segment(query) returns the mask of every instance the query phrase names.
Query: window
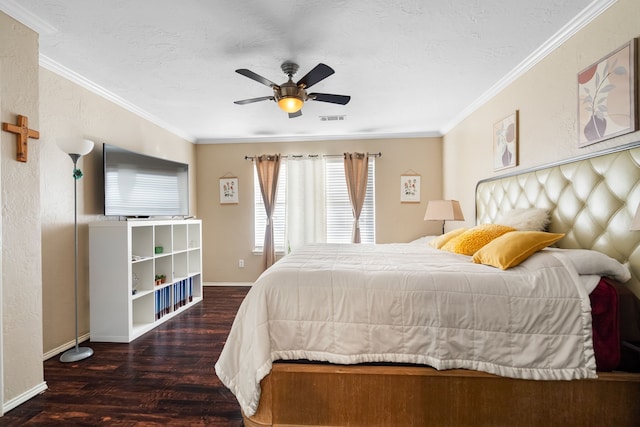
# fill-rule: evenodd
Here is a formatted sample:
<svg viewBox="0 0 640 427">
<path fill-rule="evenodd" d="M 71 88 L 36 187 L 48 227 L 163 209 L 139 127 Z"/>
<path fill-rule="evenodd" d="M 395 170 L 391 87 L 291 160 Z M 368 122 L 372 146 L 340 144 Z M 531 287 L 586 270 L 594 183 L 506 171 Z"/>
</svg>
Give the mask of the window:
<svg viewBox="0 0 640 427">
<path fill-rule="evenodd" d="M 324 159 L 325 198 L 326 238 L 326 243 L 351 243 L 353 217 L 345 180 L 343 159 L 340 157 Z M 274 218 L 274 238 L 276 251 L 285 252 L 289 251 L 285 244 L 286 216 L 286 185 L 295 186 L 295 182 L 287 183 L 287 162 L 285 158 L 280 165 L 278 188 Z M 367 192 L 359 223 L 362 243 L 375 243 L 375 158 L 371 157 L 369 161 L 369 170 L 367 186 Z M 266 225 L 266 214 L 258 180 L 254 168 L 254 241 L 256 250 L 262 250 Z"/>
</svg>

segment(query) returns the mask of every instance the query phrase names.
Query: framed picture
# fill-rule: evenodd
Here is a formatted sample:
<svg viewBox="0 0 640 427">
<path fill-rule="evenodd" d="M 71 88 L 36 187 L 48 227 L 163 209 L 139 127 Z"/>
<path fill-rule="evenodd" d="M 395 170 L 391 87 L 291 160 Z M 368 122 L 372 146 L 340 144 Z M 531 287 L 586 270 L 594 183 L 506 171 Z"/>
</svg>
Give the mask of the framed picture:
<svg viewBox="0 0 640 427">
<path fill-rule="evenodd" d="M 220 191 L 220 204 L 237 204 L 239 200 L 238 195 L 238 178 L 234 177 L 223 177 L 219 179 Z"/>
<path fill-rule="evenodd" d="M 518 164 L 518 127 L 519 115 L 517 109 L 515 112 L 497 122 L 493 126 L 493 156 L 494 170 L 499 170 L 517 166 Z"/>
<path fill-rule="evenodd" d="M 582 147 L 637 130 L 637 89 L 636 85 L 637 43 L 635 39 L 578 73 L 578 147 Z"/>
<path fill-rule="evenodd" d="M 420 194 L 421 176 L 416 174 L 417 175 L 401 175 L 400 192 L 400 201 L 403 203 L 420 203 Z"/>
</svg>

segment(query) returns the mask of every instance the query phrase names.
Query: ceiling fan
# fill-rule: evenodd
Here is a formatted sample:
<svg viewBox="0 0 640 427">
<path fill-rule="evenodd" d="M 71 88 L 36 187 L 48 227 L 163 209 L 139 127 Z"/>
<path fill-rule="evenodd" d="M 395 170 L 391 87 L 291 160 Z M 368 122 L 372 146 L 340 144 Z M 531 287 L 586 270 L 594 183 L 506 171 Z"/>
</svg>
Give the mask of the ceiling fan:
<svg viewBox="0 0 640 427">
<path fill-rule="evenodd" d="M 320 63 L 310 71 L 296 83 L 291 80 L 300 67 L 296 64 L 291 62 L 284 62 L 281 66 L 282 71 L 289 77 L 288 81 L 280 85 L 273 82 L 247 69 L 237 69 L 236 72 L 272 88 L 274 95 L 236 101 L 233 103 L 241 105 L 268 100 L 274 100 L 279 106 L 283 110 L 288 113 L 289 118 L 294 118 L 302 115 L 301 109 L 304 103 L 308 100 L 312 100 L 345 105 L 350 101 L 350 96 L 321 93 L 307 93 L 306 89 L 335 73 L 331 67 Z"/>
</svg>

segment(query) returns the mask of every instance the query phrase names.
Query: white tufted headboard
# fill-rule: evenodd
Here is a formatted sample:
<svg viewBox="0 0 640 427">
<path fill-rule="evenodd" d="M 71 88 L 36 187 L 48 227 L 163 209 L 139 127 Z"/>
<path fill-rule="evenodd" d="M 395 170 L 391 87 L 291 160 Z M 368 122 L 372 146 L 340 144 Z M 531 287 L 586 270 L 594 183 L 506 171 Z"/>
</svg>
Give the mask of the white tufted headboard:
<svg viewBox="0 0 640 427">
<path fill-rule="evenodd" d="M 480 181 L 476 188 L 476 224 L 495 222 L 503 212 L 515 208 L 537 207 L 549 209 L 551 218 L 549 231 L 567 234 L 558 242 L 557 247 L 592 249 L 602 252 L 630 266 L 632 278 L 627 285 L 640 299 L 640 231 L 630 231 L 629 227 L 640 201 L 640 142 L 566 161 Z"/>
</svg>

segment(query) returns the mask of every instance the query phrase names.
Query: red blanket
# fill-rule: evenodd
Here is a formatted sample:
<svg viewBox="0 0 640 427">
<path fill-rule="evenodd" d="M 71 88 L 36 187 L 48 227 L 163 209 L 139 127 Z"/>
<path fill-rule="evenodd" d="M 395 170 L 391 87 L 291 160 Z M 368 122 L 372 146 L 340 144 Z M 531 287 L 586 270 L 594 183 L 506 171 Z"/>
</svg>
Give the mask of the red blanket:
<svg viewBox="0 0 640 427">
<path fill-rule="evenodd" d="M 602 278 L 590 296 L 592 312 L 593 342 L 597 369 L 600 371 L 611 371 L 618 367 L 620 363 L 620 340 L 619 325 L 618 302 L 618 294 L 613 284 L 607 278 Z"/>
</svg>

